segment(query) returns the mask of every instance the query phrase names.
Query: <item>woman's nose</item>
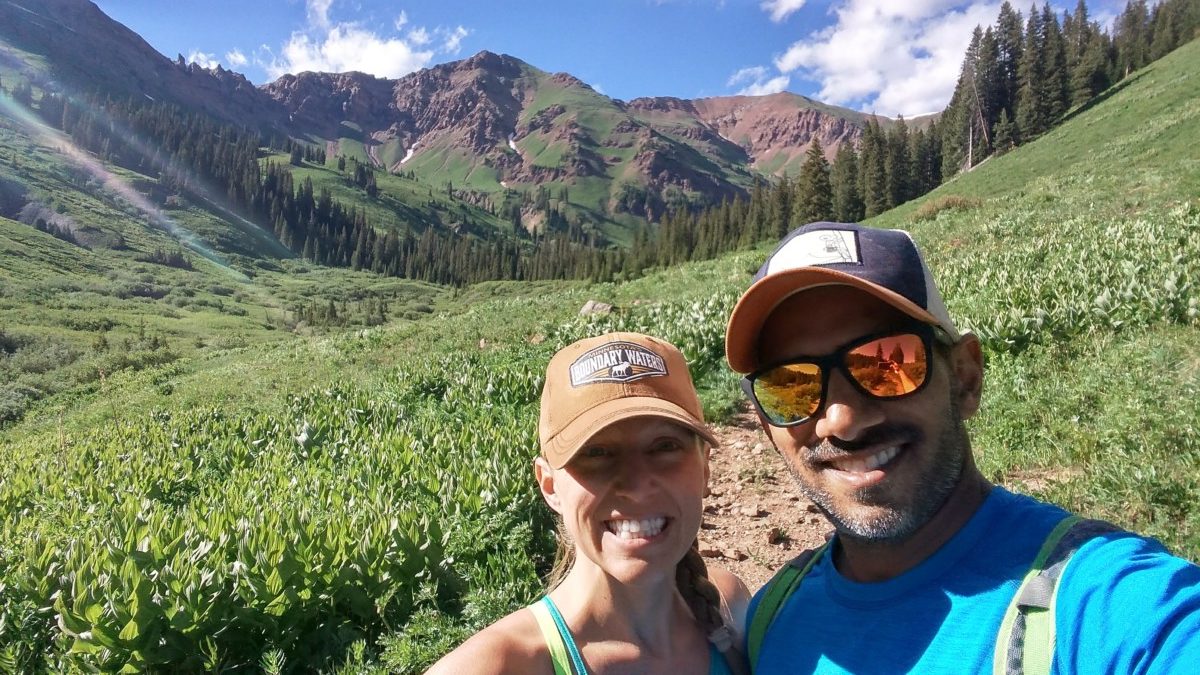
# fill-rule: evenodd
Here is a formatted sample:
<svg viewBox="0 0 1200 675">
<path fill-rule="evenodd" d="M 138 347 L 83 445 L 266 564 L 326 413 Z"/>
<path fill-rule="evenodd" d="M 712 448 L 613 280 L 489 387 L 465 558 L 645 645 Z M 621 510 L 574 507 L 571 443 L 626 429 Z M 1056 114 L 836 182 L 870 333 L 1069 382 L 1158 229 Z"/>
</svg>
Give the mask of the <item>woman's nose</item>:
<svg viewBox="0 0 1200 675">
<path fill-rule="evenodd" d="M 653 486 L 655 477 L 649 462 L 645 461 L 643 453 L 629 453 L 622 461 L 615 475 L 615 484 L 618 491 L 629 494 L 637 494 Z"/>
</svg>

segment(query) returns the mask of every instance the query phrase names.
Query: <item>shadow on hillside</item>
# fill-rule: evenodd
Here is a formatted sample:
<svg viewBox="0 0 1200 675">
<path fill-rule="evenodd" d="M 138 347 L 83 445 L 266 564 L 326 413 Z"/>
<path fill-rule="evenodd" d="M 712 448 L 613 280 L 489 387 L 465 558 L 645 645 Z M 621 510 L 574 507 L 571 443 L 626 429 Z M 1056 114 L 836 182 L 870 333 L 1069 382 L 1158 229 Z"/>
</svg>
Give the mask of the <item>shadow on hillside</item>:
<svg viewBox="0 0 1200 675">
<path fill-rule="evenodd" d="M 1113 96 L 1126 88 L 1144 76 L 1147 69 L 1143 68 L 1138 71 L 1126 77 L 1122 80 L 1066 114 L 1060 119 L 1058 124 L 1066 123 L 1081 114 L 1104 102 Z"/>
</svg>

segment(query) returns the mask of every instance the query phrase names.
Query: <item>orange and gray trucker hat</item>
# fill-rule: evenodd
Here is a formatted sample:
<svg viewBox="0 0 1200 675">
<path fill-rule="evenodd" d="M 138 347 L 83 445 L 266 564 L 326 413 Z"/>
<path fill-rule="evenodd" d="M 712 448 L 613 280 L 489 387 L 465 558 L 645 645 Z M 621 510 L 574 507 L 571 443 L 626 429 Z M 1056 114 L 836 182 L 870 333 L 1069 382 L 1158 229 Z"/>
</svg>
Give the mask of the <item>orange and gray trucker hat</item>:
<svg viewBox="0 0 1200 675">
<path fill-rule="evenodd" d="M 638 333 L 616 332 L 578 341 L 557 352 L 548 365 L 540 406 L 539 435 L 542 452 L 554 469 L 562 468 L 592 436 L 613 423 L 634 417 L 655 417 L 667 419 L 694 431 L 714 446 L 718 442 L 705 425 L 701 406 L 683 354 L 670 343 Z"/>
<path fill-rule="evenodd" d="M 940 328 L 955 342 L 961 337 L 950 317 L 920 250 L 906 231 L 872 228 L 852 223 L 815 222 L 793 230 L 766 260 L 733 310 L 726 330 L 726 356 L 732 370 L 744 374 L 752 373 L 761 366 L 757 359 L 758 339 L 765 321 L 783 301 L 798 292 L 826 285 L 846 285 L 860 289 L 899 309 L 917 320 Z"/>
</svg>

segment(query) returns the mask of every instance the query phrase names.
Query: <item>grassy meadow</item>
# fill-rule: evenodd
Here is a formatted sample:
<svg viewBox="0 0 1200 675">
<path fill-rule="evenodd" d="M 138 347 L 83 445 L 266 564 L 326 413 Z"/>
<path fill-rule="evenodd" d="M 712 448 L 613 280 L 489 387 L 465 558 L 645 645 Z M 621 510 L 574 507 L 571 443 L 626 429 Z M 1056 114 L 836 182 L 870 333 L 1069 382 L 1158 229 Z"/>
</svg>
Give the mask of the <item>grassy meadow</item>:
<svg viewBox="0 0 1200 675">
<path fill-rule="evenodd" d="M 679 344 L 690 361 L 709 418 L 720 422 L 740 403 L 735 379 L 723 364 L 724 320 L 768 247 L 660 271 L 623 283 L 491 283 L 453 290 L 288 262 L 271 269 L 231 264 L 243 276 L 222 283 L 204 260 L 188 271 L 135 262 L 133 250 L 84 255 L 25 225 L 0 219 L 4 331 L 56 342 L 84 355 L 100 332 L 113 341 L 163 335 L 174 358 L 93 378 L 98 351 L 72 361 L 80 368 L 0 430 L 0 670 L 19 672 L 417 672 L 482 625 L 536 598 L 553 552 L 552 523 L 530 480 L 542 370 L 554 350 L 581 337 L 619 328 L 654 333 Z M 1057 130 L 871 222 L 910 230 L 925 249 L 953 316 L 982 337 L 987 359 L 984 408 L 970 424 L 981 468 L 994 481 L 1155 537 L 1191 560 L 1200 560 L 1200 199 L 1200 155 L 1186 139 L 1200 138 L 1199 43 L 1193 42 L 1144 70 Z M 289 304 L 325 305 L 353 292 L 400 298 L 384 321 L 304 328 L 280 319 Z M 159 298 L 124 297 L 94 290 L 125 283 L 157 284 L 168 290 Z M 613 303 L 618 311 L 584 319 L 577 311 L 589 298 Z M 115 324 L 103 334 L 86 322 L 107 319 Z M 0 358 L 11 373 L 15 348 Z"/>
</svg>

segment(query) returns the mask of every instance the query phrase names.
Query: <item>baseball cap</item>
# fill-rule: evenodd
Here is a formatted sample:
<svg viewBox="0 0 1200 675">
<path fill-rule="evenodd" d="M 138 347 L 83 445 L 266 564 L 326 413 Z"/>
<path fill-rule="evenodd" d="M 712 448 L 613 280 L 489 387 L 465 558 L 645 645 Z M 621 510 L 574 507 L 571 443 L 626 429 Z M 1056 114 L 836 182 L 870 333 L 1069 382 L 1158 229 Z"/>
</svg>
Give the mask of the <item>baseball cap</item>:
<svg viewBox="0 0 1200 675">
<path fill-rule="evenodd" d="M 562 349 L 553 356 L 548 366 L 541 398 L 539 436 L 542 451 L 554 469 L 563 467 L 592 436 L 613 423 L 633 417 L 656 417 L 670 420 L 694 431 L 712 445 L 717 445 L 717 440 L 705 426 L 702 409 L 682 352 L 668 342 L 638 333 L 616 332 L 578 341 Z"/>
<path fill-rule="evenodd" d="M 758 270 L 751 285 L 739 299 L 730 317 L 726 333 L 726 357 L 734 372 L 750 373 L 758 367 L 756 352 L 759 334 L 765 321 L 779 304 L 795 293 L 820 286 L 845 285 L 860 289 L 899 309 L 915 319 L 940 328 L 954 341 L 962 337 L 950 318 L 938 289 L 919 249 L 909 234 L 901 230 L 884 230 L 851 223 L 815 222 L 798 228 L 789 233 Z"/>
</svg>

